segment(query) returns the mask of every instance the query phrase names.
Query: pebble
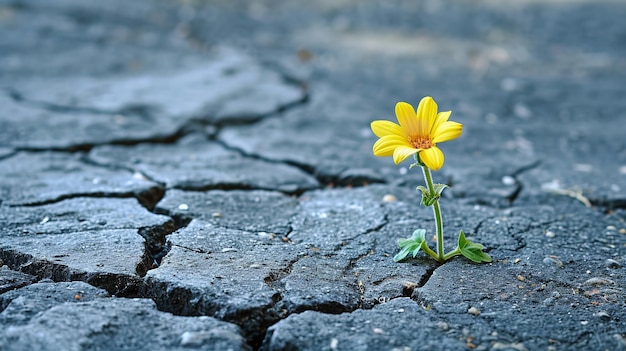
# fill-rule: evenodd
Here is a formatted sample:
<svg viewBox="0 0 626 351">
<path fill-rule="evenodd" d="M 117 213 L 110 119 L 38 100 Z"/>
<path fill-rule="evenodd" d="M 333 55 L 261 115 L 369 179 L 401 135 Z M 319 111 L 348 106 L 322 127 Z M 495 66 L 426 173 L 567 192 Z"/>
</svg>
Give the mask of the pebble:
<svg viewBox="0 0 626 351">
<path fill-rule="evenodd" d="M 516 179 L 510 176 L 504 176 L 505 177 L 502 177 L 501 181 L 504 185 L 511 186 L 509 185 L 514 185 L 516 181 L 514 180 Z"/>
<path fill-rule="evenodd" d="M 235 248 L 224 248 L 220 251 L 223 253 L 232 252 L 236 252 L 239 250 Z"/>
<path fill-rule="evenodd" d="M 608 268 L 615 269 L 619 268 L 623 265 L 618 262 L 618 261 L 611 259 L 607 259 L 605 262 L 605 266 Z"/>
<path fill-rule="evenodd" d="M 545 236 L 549 238 L 553 238 L 555 237 L 555 233 L 552 231 L 547 231 L 545 234 Z"/>
<path fill-rule="evenodd" d="M 545 257 L 543 261 L 544 264 L 552 266 L 553 265 L 559 267 L 563 267 L 563 263 L 559 260 L 557 258 L 551 257 Z"/>
<path fill-rule="evenodd" d="M 133 178 L 139 180 L 148 180 L 146 176 L 139 172 L 135 172 L 133 175 Z"/>
<path fill-rule="evenodd" d="M 189 210 L 189 206 L 188 205 L 183 203 L 184 204 L 179 204 L 178 209 L 182 211 L 186 211 Z"/>
<path fill-rule="evenodd" d="M 604 278 L 596 277 L 592 278 L 591 278 L 584 282 L 585 285 L 600 285 L 611 284 L 615 284 L 612 280 Z"/>
<path fill-rule="evenodd" d="M 384 194 L 382 201 L 385 202 L 397 202 L 398 200 L 396 196 L 390 194 L 386 194 L 385 196 Z"/>
<path fill-rule="evenodd" d="M 527 119 L 532 116 L 532 112 L 531 111 L 525 104 L 521 103 L 516 103 L 513 107 L 513 111 L 516 116 L 522 119 Z"/>
<path fill-rule="evenodd" d="M 605 311 L 600 311 L 596 313 L 593 315 L 604 321 L 609 321 L 611 318 L 609 314 Z"/>
<path fill-rule="evenodd" d="M 180 342 L 181 346 L 199 346 L 203 344 L 203 341 L 204 337 L 201 333 L 195 332 L 184 332 L 181 336 L 181 340 Z"/>
<path fill-rule="evenodd" d="M 470 314 L 477 316 L 481 314 L 481 312 L 478 308 L 474 307 L 470 307 L 467 312 Z"/>
<path fill-rule="evenodd" d="M 448 323 L 441 321 L 436 323 L 437 327 L 442 330 L 445 331 L 449 330 L 449 326 Z"/>
</svg>

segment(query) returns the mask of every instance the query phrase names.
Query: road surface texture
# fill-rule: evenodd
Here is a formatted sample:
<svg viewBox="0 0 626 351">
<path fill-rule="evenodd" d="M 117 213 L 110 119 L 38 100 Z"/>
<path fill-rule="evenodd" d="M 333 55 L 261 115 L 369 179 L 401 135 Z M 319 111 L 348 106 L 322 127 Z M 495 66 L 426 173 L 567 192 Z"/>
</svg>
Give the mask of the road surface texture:
<svg viewBox="0 0 626 351">
<path fill-rule="evenodd" d="M 622 1 L 571 0 L 377 1 L 75 0 L 0 0 L 0 350 L 9 350 L 431 350 L 626 350 L 626 3 Z M 394 106 L 399 100 L 415 104 L 429 94 L 464 127 L 461 138 L 442 145 L 446 165 L 434 174 L 435 181 L 450 184 L 441 201 L 447 249 L 453 249 L 459 230 L 485 245 L 494 262 L 476 265 L 459 256 L 441 265 L 424 255 L 396 264 L 397 241 L 421 227 L 434 236 L 432 210 L 420 206 L 416 186 L 424 184 L 419 171 L 372 155 L 371 120 L 395 120 Z"/>
</svg>

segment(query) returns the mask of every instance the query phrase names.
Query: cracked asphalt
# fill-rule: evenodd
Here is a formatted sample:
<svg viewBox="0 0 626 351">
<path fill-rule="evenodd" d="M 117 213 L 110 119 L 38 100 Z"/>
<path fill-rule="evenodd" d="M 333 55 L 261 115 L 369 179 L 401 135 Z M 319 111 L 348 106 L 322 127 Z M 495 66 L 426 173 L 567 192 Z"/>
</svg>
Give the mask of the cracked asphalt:
<svg viewBox="0 0 626 351">
<path fill-rule="evenodd" d="M 626 350 L 626 99 L 626 4 L 621 1 L 519 1 L 505 4 L 495 1 L 269 1 L 175 0 L 83 2 L 76 0 L 0 0 L 0 350 L 268 350 Z M 485 245 L 494 262 L 480 266 L 458 257 L 441 265 L 424 256 L 396 264 L 397 240 L 422 227 L 432 236 L 435 226 L 430 209 L 420 207 L 415 187 L 422 184 L 421 173 L 372 154 L 371 120 L 393 119 L 396 101 L 418 102 L 425 95 L 433 96 L 442 110 L 452 110 L 452 119 L 465 125 L 462 137 L 441 146 L 446 156 L 445 166 L 434 174 L 435 181 L 450 184 L 441 201 L 447 249 L 454 247 L 458 231 Z"/>
</svg>

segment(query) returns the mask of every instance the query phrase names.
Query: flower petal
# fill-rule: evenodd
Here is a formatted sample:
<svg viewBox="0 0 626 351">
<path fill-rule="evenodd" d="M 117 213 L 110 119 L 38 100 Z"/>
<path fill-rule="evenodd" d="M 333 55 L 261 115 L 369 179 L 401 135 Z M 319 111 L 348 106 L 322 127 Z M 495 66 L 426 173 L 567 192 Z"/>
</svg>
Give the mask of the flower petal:
<svg viewBox="0 0 626 351">
<path fill-rule="evenodd" d="M 427 97 L 422 98 L 420 102 L 417 110 L 418 128 L 418 135 L 425 136 L 430 136 L 430 132 L 435 121 L 437 116 L 437 111 L 438 107 L 435 101 L 429 96 L 425 96 Z"/>
<path fill-rule="evenodd" d="M 419 156 L 421 161 L 430 169 L 434 171 L 438 170 L 443 166 L 444 160 L 444 154 L 438 147 L 434 146 L 433 147 L 420 151 Z M 395 158 L 395 151 L 394 153 L 394 160 Z"/>
<path fill-rule="evenodd" d="M 392 156 L 396 148 L 403 146 L 407 147 L 409 145 L 406 139 L 402 137 L 395 135 L 388 135 L 381 138 L 374 144 L 372 149 L 375 156 Z"/>
<path fill-rule="evenodd" d="M 455 139 L 461 135 L 462 131 L 462 124 L 455 122 L 451 121 L 447 121 L 439 126 L 435 132 L 432 142 L 435 143 L 443 142 Z"/>
<path fill-rule="evenodd" d="M 437 129 L 443 124 L 448 121 L 452 111 L 446 111 L 442 112 L 438 112 L 435 122 L 432 127 L 430 132 L 431 132 L 430 136 L 435 136 L 437 133 Z"/>
<path fill-rule="evenodd" d="M 397 124 L 390 121 L 384 120 L 378 120 L 371 123 L 371 128 L 373 132 L 377 137 L 381 138 L 388 135 L 392 135 L 405 136 L 405 134 L 401 127 Z"/>
<path fill-rule="evenodd" d="M 408 135 L 418 133 L 419 129 L 419 125 L 414 108 L 409 104 L 405 102 L 398 102 L 395 107 L 395 111 L 397 119 L 400 125 L 404 132 Z"/>
<path fill-rule="evenodd" d="M 393 154 L 394 164 L 398 164 L 403 161 L 410 156 L 420 151 L 420 149 L 416 149 L 408 146 L 399 146 L 394 150 Z"/>
</svg>

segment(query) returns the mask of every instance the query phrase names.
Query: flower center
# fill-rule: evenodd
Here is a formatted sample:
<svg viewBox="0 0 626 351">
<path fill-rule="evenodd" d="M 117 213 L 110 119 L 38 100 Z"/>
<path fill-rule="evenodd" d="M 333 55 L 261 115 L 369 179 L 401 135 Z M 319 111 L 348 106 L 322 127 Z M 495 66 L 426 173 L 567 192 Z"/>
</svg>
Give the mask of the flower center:
<svg viewBox="0 0 626 351">
<path fill-rule="evenodd" d="M 432 141 L 430 138 L 422 136 L 411 135 L 408 138 L 409 143 L 415 148 L 418 149 L 428 149 L 432 147 L 433 146 Z"/>
</svg>

